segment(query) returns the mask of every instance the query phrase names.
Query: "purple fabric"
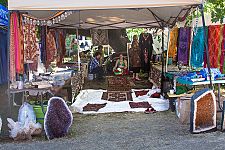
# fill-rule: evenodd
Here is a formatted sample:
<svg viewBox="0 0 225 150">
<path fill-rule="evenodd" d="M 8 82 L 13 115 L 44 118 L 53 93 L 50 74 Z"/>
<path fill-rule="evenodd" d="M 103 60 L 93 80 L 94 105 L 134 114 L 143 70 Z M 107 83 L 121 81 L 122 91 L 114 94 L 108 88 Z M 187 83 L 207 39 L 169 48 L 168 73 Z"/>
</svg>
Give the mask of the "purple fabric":
<svg viewBox="0 0 225 150">
<path fill-rule="evenodd" d="M 178 61 L 182 61 L 184 65 L 187 65 L 188 64 L 189 56 L 190 40 L 191 28 L 187 27 L 189 28 L 180 28 L 179 32 L 178 51 Z"/>
</svg>

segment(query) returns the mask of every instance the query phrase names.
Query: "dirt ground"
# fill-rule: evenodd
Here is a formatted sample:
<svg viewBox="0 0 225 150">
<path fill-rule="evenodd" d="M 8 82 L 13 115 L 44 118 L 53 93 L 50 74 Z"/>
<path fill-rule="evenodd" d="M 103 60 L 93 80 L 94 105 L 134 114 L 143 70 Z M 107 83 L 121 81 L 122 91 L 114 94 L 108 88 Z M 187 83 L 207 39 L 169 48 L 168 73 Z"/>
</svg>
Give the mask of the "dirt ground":
<svg viewBox="0 0 225 150">
<path fill-rule="evenodd" d="M 35 138 L 31 141 L 19 142 L 13 142 L 8 140 L 0 141 L 0 149 L 7 149 L 11 150 L 15 149 L 34 150 L 39 149 L 44 150 L 55 149 L 53 150 L 72 149 L 85 150 L 89 149 L 106 150 L 104 149 L 128 150 L 132 149 L 137 150 L 141 149 L 156 150 L 177 150 L 183 149 L 192 150 L 207 150 L 218 149 L 224 150 L 225 146 L 224 142 L 225 138 L 225 133 L 219 131 L 210 133 L 198 134 L 191 134 L 189 131 L 189 125 L 183 125 L 179 123 L 179 121 L 174 112 L 168 111 L 166 112 L 158 112 L 154 114 L 134 113 L 116 113 L 108 114 L 88 115 L 74 114 L 74 120 L 68 137 L 49 141 L 43 138 Z"/>
</svg>

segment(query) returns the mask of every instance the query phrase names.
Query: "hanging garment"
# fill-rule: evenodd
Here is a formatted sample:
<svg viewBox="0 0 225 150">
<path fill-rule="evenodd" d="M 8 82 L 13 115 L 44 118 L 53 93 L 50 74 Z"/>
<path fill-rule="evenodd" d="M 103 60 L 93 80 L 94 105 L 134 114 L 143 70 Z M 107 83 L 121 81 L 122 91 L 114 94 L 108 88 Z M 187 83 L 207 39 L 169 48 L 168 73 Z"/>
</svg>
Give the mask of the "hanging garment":
<svg viewBox="0 0 225 150">
<path fill-rule="evenodd" d="M 153 45 L 153 39 L 151 34 L 149 33 L 141 33 L 139 39 L 139 46 L 141 50 L 141 67 L 143 71 L 144 69 L 144 72 L 149 72 L 150 68 L 150 62 L 152 55 L 153 48 L 152 43 Z"/>
<path fill-rule="evenodd" d="M 190 42 L 191 28 L 187 27 L 189 28 L 180 28 L 179 33 L 178 48 L 178 61 L 182 61 L 184 65 L 188 65 L 189 54 Z"/>
<path fill-rule="evenodd" d="M 10 78 L 11 82 L 15 81 L 16 79 L 16 73 L 21 74 L 23 74 L 24 54 L 23 56 L 24 51 L 23 46 L 23 42 L 22 25 L 22 18 L 20 19 L 20 23 L 18 17 L 19 17 L 17 13 L 13 12 L 12 14 L 11 12 L 10 27 Z"/>
<path fill-rule="evenodd" d="M 40 45 L 41 51 L 41 61 L 44 65 L 46 62 L 46 54 L 47 56 L 46 52 L 47 54 L 46 49 L 46 41 L 47 27 L 46 26 L 42 26 L 41 29 L 40 33 L 41 31 L 41 47 Z"/>
<path fill-rule="evenodd" d="M 178 34 L 178 28 L 176 27 L 174 28 L 170 31 L 170 39 L 169 43 L 168 56 L 174 60 L 176 59 L 177 50 L 177 46 Z"/>
<path fill-rule="evenodd" d="M 191 59 L 191 66 L 193 67 L 200 68 L 198 67 L 203 67 L 204 55 L 204 33 L 203 35 L 204 28 L 202 27 L 198 27 L 194 29 L 194 32 L 192 44 Z"/>
<path fill-rule="evenodd" d="M 53 62 L 56 57 L 57 51 L 55 39 L 53 35 L 54 35 L 54 31 L 53 30 L 49 30 L 49 31 L 46 37 L 46 51 L 47 57 L 45 65 L 46 65 L 46 68 L 48 68 L 51 63 L 52 62 Z"/>
<path fill-rule="evenodd" d="M 93 46 L 106 45 L 110 44 L 109 43 L 108 34 L 108 30 L 94 29 L 92 29 L 91 32 L 91 34 Z"/>
<path fill-rule="evenodd" d="M 130 53 L 130 58 L 131 56 L 130 62 L 133 68 L 134 67 L 139 67 L 140 69 L 141 65 L 141 61 L 140 54 L 141 56 L 141 51 L 139 47 L 138 41 L 133 41 L 131 46 Z"/>
<path fill-rule="evenodd" d="M 0 84 L 3 84 L 7 82 L 8 80 L 8 60 L 7 51 L 8 53 L 7 46 L 7 31 L 1 30 L 0 31 Z"/>
<path fill-rule="evenodd" d="M 57 43 L 56 41 L 57 45 L 57 66 L 60 66 L 62 63 L 64 57 L 66 53 L 66 47 L 65 43 L 66 37 L 63 31 L 64 30 L 57 30 L 56 35 L 57 38 L 56 39 Z"/>
<path fill-rule="evenodd" d="M 220 65 L 220 71 L 223 73 L 225 73 L 225 60 L 224 62 L 225 56 L 225 25 L 223 25 L 222 33 L 221 36 L 222 40 L 221 45 L 221 50 Z"/>
<path fill-rule="evenodd" d="M 213 68 L 217 68 L 219 67 L 218 63 L 219 65 L 219 55 L 220 51 L 219 50 L 221 45 L 220 44 L 220 36 L 221 30 L 220 25 L 212 25 L 214 26 L 209 26 L 208 29 L 208 47 L 209 51 L 210 67 Z"/>
<path fill-rule="evenodd" d="M 25 62 L 33 61 L 35 61 L 33 60 L 37 58 L 37 50 L 38 52 L 37 41 L 36 32 L 35 25 L 27 24 L 25 24 L 24 27 L 24 48 Z"/>
</svg>

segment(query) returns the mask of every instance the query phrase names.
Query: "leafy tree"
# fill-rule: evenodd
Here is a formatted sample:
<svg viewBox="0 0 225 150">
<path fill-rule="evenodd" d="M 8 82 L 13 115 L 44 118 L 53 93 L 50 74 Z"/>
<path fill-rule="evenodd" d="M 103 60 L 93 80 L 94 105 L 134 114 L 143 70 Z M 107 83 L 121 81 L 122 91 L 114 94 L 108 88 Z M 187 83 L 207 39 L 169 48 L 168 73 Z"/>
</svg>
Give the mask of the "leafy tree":
<svg viewBox="0 0 225 150">
<path fill-rule="evenodd" d="M 0 0 L 0 4 L 4 6 L 7 6 L 8 5 L 8 1 L 6 0 Z"/>
<path fill-rule="evenodd" d="M 205 8 L 205 12 L 207 12 L 211 13 L 212 18 L 212 22 L 216 22 L 220 21 L 218 22 L 222 23 L 225 16 L 225 0 L 207 0 L 206 3 Z"/>
</svg>

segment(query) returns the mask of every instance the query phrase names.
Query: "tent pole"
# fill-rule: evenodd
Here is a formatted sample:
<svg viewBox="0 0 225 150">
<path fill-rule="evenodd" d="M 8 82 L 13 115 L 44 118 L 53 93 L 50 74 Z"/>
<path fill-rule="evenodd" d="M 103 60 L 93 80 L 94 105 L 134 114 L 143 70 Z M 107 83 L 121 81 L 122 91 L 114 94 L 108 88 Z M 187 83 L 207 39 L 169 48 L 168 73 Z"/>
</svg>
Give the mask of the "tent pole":
<svg viewBox="0 0 225 150">
<path fill-rule="evenodd" d="M 79 37 L 79 32 L 77 27 L 76 32 L 77 42 L 78 46 L 78 50 L 77 54 L 78 58 L 78 70 L 80 73 L 80 53 L 79 55 L 80 51 L 79 40 L 78 35 Z"/>
<path fill-rule="evenodd" d="M 207 43 L 206 32 L 206 27 L 204 13 L 204 7 L 202 3 L 200 6 L 199 4 L 199 6 L 201 13 L 202 17 L 203 27 L 204 31 L 203 29 L 204 42 L 206 54 L 207 62 L 207 67 L 209 72 L 210 84 L 210 88 L 213 89 L 212 80 L 211 75 L 212 77 L 211 73 L 210 64 L 209 56 L 209 52 Z"/>
<path fill-rule="evenodd" d="M 164 88 L 163 89 L 164 75 L 164 26 L 162 29 L 162 57 L 161 55 L 162 65 L 161 78 L 161 94 L 163 94 Z"/>
</svg>

